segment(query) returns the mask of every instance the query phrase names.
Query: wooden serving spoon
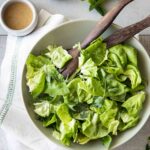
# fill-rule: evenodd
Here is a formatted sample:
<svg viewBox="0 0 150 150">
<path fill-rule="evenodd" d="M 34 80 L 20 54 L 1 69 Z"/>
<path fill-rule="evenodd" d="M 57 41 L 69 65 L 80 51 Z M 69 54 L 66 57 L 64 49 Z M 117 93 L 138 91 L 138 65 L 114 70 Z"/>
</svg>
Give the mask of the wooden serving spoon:
<svg viewBox="0 0 150 150">
<path fill-rule="evenodd" d="M 108 49 L 109 48 L 113 46 L 121 43 L 131 38 L 138 33 L 147 28 L 150 27 L 150 15 L 144 19 L 143 20 L 131 25 L 124 28 L 122 28 L 118 30 L 105 39 L 104 41 L 106 44 Z"/>
<path fill-rule="evenodd" d="M 98 37 L 111 25 L 114 20 L 118 15 L 123 8 L 128 4 L 134 0 L 121 0 L 118 4 L 107 13 L 103 18 L 99 20 L 95 27 L 89 34 L 81 44 L 81 48 L 83 49 L 87 47 L 90 43 Z M 64 77 L 68 77 L 74 73 L 78 66 L 78 59 L 80 52 L 79 53 L 78 49 L 72 49 L 67 52 L 72 56 L 72 60 L 62 69 L 61 68 L 60 72 Z"/>
</svg>

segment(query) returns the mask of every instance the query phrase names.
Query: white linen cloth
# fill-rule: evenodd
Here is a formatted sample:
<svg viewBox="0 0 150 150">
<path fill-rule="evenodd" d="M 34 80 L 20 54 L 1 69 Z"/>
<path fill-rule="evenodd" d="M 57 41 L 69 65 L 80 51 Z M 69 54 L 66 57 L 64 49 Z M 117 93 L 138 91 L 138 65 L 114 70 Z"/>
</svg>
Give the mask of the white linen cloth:
<svg viewBox="0 0 150 150">
<path fill-rule="evenodd" d="M 64 16 L 59 14 L 52 15 L 47 12 L 42 10 L 39 15 L 39 21 L 38 28 L 29 35 L 22 37 L 16 37 L 8 35 L 7 39 L 6 50 L 4 58 L 1 66 L 0 83 L 0 140 L 0 150 L 57 150 L 55 149 L 63 150 L 59 147 L 46 138 L 33 124 L 30 119 L 25 109 L 23 102 L 21 98 L 21 87 L 20 89 L 21 81 L 21 74 L 22 68 L 29 53 L 34 43 L 43 35 L 49 30 L 64 22 L 65 20 Z M 46 22 L 46 23 L 42 28 L 41 26 Z"/>
</svg>

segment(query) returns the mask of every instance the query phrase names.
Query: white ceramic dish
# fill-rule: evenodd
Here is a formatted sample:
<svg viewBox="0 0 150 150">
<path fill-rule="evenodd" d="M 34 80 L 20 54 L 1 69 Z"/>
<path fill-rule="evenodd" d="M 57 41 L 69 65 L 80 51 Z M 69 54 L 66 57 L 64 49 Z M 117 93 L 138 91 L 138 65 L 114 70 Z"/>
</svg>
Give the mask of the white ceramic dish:
<svg viewBox="0 0 150 150">
<path fill-rule="evenodd" d="M 38 20 L 38 16 L 36 10 L 34 6 L 30 1 L 26 0 L 6 0 L 0 7 L 0 22 L 1 26 L 8 32 L 6 33 L 17 36 L 24 36 L 28 34 L 34 30 L 37 24 Z M 20 2 L 24 3 L 29 6 L 32 11 L 33 17 L 32 21 L 26 28 L 19 30 L 15 30 L 8 27 L 5 23 L 3 19 L 3 14 L 5 10 L 6 7 L 15 2 Z"/>
<path fill-rule="evenodd" d="M 59 26 L 51 31 L 47 31 L 47 34 L 40 39 L 36 44 L 37 45 L 33 45 L 33 49 L 30 51 L 34 54 L 38 54 L 46 47 L 50 44 L 54 44 L 61 45 L 66 48 L 70 48 L 76 43 L 83 40 L 94 26 L 96 23 L 96 21 L 88 20 L 80 20 L 76 21 L 72 21 Z M 141 119 L 137 126 L 126 131 L 113 138 L 113 142 L 111 148 L 112 149 L 117 147 L 128 141 L 130 139 L 141 129 L 147 120 L 150 114 L 150 75 L 150 66 L 149 68 L 150 61 L 149 57 L 145 49 L 144 48 L 137 39 L 133 38 L 132 39 L 127 41 L 127 43 L 128 43 L 136 48 L 138 52 L 139 65 L 142 75 L 147 82 L 148 83 L 146 87 L 147 96 L 146 99 L 143 110 L 141 114 Z M 62 147 L 64 147 L 59 141 L 55 140 L 51 134 L 51 131 L 50 131 L 42 126 L 41 122 L 35 119 L 35 115 L 33 111 L 33 108 L 31 100 L 32 99 L 26 85 L 26 81 L 25 77 L 26 71 L 26 67 L 24 67 L 24 70 L 22 76 L 22 94 L 25 106 L 31 119 L 39 130 L 49 139 L 57 144 Z M 78 150 L 101 150 L 105 149 L 99 141 L 96 141 L 91 143 L 84 145 L 73 144 L 71 148 L 71 149 Z M 119 27 L 115 25 L 115 26 L 110 27 L 103 35 L 103 37 L 106 37 Z"/>
</svg>

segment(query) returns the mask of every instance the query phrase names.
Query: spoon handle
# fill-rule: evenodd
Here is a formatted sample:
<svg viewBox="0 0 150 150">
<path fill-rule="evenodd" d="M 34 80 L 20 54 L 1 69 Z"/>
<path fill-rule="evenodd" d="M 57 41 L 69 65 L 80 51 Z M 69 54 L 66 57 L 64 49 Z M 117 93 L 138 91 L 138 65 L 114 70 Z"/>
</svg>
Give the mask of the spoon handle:
<svg viewBox="0 0 150 150">
<path fill-rule="evenodd" d="M 117 4 L 119 5 L 114 6 L 103 18 L 99 20 L 95 27 L 89 34 L 85 40 L 81 43 L 81 48 L 85 48 L 94 40 L 98 37 L 111 25 L 113 21 L 118 15 L 123 8 L 129 3 L 133 1 L 134 0 L 122 0 Z"/>
<path fill-rule="evenodd" d="M 150 15 L 141 21 L 134 24 L 118 30 L 104 40 L 105 43 L 106 41 L 107 47 L 108 48 L 109 48 L 113 46 L 121 43 L 132 37 L 136 34 L 140 32 L 145 29 L 145 28 L 150 27 Z"/>
</svg>

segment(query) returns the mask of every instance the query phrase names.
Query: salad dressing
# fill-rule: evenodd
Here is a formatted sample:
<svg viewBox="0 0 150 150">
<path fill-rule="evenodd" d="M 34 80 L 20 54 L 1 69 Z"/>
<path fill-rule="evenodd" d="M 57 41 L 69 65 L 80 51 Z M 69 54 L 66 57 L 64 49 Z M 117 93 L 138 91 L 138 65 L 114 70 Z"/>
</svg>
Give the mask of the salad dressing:
<svg viewBox="0 0 150 150">
<path fill-rule="evenodd" d="M 24 29 L 25 28 L 32 22 L 33 16 L 32 11 L 28 5 L 24 3 L 20 2 L 16 2 L 11 4 L 5 9 L 3 16 L 5 24 L 10 28 L 16 30 Z"/>
</svg>

